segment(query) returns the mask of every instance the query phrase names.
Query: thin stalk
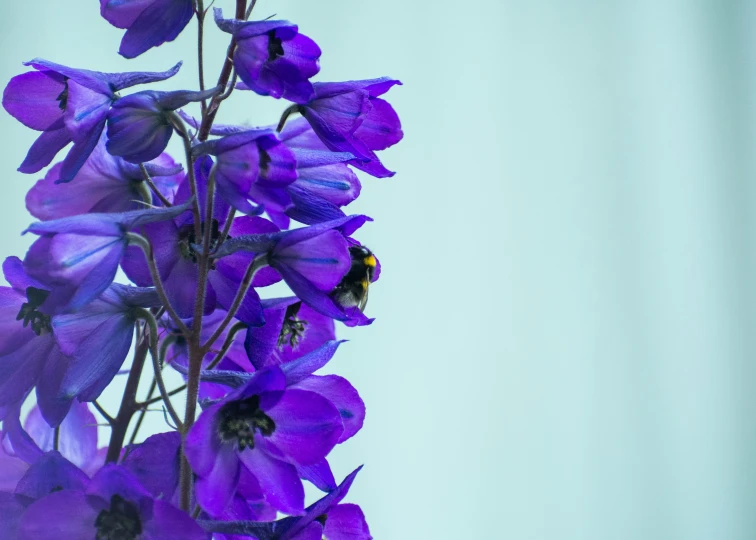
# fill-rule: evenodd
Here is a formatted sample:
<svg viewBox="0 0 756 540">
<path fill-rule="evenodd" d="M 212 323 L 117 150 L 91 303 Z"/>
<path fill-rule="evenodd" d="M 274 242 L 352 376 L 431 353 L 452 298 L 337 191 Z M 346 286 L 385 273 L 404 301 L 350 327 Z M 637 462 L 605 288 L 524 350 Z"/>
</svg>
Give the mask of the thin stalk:
<svg viewBox="0 0 756 540">
<path fill-rule="evenodd" d="M 284 127 L 286 122 L 291 114 L 298 112 L 300 112 L 300 106 L 295 104 L 284 110 L 277 126 L 276 131 L 280 133 Z"/>
<path fill-rule="evenodd" d="M 202 347 L 203 352 L 207 353 L 211 346 L 220 336 L 233 319 L 248 291 L 254 277 L 258 270 L 268 265 L 268 260 L 267 256 L 260 256 L 254 258 L 248 266 L 239 289 L 224 319 L 212 335 Z"/>
<path fill-rule="evenodd" d="M 163 380 L 159 357 L 157 336 L 158 334 L 157 324 L 153 315 L 148 310 L 140 310 L 140 316 L 146 323 L 149 327 L 150 332 L 149 337 L 149 348 L 155 374 L 155 380 L 168 413 L 180 432 L 182 429 L 182 423 L 170 399 Z"/>
<path fill-rule="evenodd" d="M 133 415 L 136 411 L 136 396 L 141 376 L 146 358 L 149 348 L 149 340 L 146 334 L 136 347 L 132 365 L 123 395 L 119 411 L 113 422 L 112 427 L 111 435 L 106 458 L 106 463 L 116 463 L 119 458 L 129 424 Z M 150 331 L 145 327 L 145 333 Z"/>
<path fill-rule="evenodd" d="M 60 426 L 56 426 L 54 429 L 53 438 L 53 450 L 58 451 L 59 449 L 60 430 Z"/>
<path fill-rule="evenodd" d="M 204 21 L 206 13 L 204 7 L 204 0 L 197 0 L 197 10 L 196 12 L 198 24 L 198 42 L 197 46 L 198 62 L 198 75 L 200 92 L 205 90 L 204 69 L 203 49 L 204 41 Z M 202 116 L 205 116 L 207 108 L 207 102 L 203 99 L 200 104 Z"/>
<path fill-rule="evenodd" d="M 92 403 L 95 408 L 99 413 L 108 423 L 112 425 L 114 421 L 114 418 L 106 412 L 104 408 L 95 400 Z"/>
<path fill-rule="evenodd" d="M 240 331 L 249 327 L 244 322 L 236 322 L 230 329 L 222 347 L 213 360 L 207 365 L 206 369 L 212 369 L 220 363 L 227 353 L 233 343 L 236 334 Z"/>
<path fill-rule="evenodd" d="M 131 445 L 135 443 L 137 436 L 147 412 L 146 407 L 142 407 L 139 411 L 135 425 L 131 435 L 129 439 L 128 445 Z M 157 384 L 155 378 L 153 378 L 147 396 L 147 400 L 149 402 L 157 388 Z M 141 406 L 142 405 L 147 402 L 142 402 Z"/>
<path fill-rule="evenodd" d="M 149 174 L 144 164 L 140 162 L 139 166 L 141 171 L 144 178 L 144 182 L 149 186 L 152 191 L 158 198 L 162 202 L 165 207 L 171 207 L 172 205 L 165 196 L 161 193 L 152 179 Z"/>
<path fill-rule="evenodd" d="M 201 215 L 198 196 L 197 182 L 193 164 L 192 149 L 191 140 L 185 125 L 180 116 L 174 112 L 170 112 L 168 116 L 174 128 L 181 138 L 183 143 L 187 168 L 187 173 L 193 198 L 192 209 L 194 221 L 195 234 L 195 238 L 200 238 L 202 234 L 201 231 Z"/>
<path fill-rule="evenodd" d="M 222 231 L 217 244 L 216 249 L 217 250 L 227 238 L 231 228 L 233 224 L 234 216 L 235 218 L 236 209 L 232 207 L 229 211 L 225 222 L 223 231 Z"/>
<path fill-rule="evenodd" d="M 220 103 L 215 96 L 211 101 L 208 107 L 207 114 L 203 116 L 202 122 L 198 134 L 198 140 L 205 141 L 208 137 L 213 123 L 217 114 Z M 235 38 L 232 38 L 226 53 L 226 57 L 219 77 L 217 85 L 225 89 L 232 74 L 233 68 L 233 57 L 237 43 Z M 246 0 L 236 0 L 236 6 L 235 19 L 246 19 Z"/>
<path fill-rule="evenodd" d="M 245 13 L 245 20 L 248 20 L 251 15 L 251 14 L 256 3 L 256 0 L 251 0 L 251 2 Z"/>
<path fill-rule="evenodd" d="M 143 250 L 154 285 L 164 307 L 173 321 L 173 322 L 187 338 L 191 333 L 189 329 L 179 316 L 169 301 L 157 267 L 151 243 L 145 237 L 135 233 L 127 233 L 129 243 L 137 245 Z"/>
<path fill-rule="evenodd" d="M 230 83 L 223 93 L 218 96 L 215 100 L 217 104 L 229 98 L 235 88 L 237 81 L 238 75 L 235 69 L 234 71 Z"/>
<path fill-rule="evenodd" d="M 143 411 L 151 405 L 158 403 L 163 400 L 163 396 L 159 396 L 152 398 L 152 396 L 139 404 Z M 186 389 L 187 385 L 185 384 L 167 393 L 167 395 L 171 397 L 180 393 Z"/>
</svg>

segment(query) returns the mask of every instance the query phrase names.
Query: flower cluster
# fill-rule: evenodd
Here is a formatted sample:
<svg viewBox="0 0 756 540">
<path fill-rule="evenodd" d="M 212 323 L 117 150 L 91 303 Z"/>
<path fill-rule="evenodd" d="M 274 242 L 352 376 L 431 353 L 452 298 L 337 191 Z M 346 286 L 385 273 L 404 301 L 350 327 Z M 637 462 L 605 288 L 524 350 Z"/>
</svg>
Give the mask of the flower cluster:
<svg viewBox="0 0 756 540">
<path fill-rule="evenodd" d="M 18 170 L 26 174 L 48 171 L 26 194 L 27 209 L 38 220 L 25 230 L 36 238 L 23 259 L 8 257 L 1 267 L 9 286 L 0 288 L 0 526 L 7 539 L 91 538 L 96 540 L 255 539 L 262 540 L 371 539 L 361 507 L 343 501 L 360 468 L 338 482 L 327 460 L 332 449 L 357 434 L 365 419 L 365 406 L 356 389 L 342 376 L 317 374 L 340 348 L 335 325 L 364 326 L 374 321 L 365 315 L 368 291 L 382 271 L 376 255 L 358 241 L 359 229 L 372 219 L 343 211 L 362 191 L 356 170 L 378 178 L 393 176 L 376 154 L 402 139 L 400 119 L 384 96 L 399 81 L 384 78 L 339 82 L 315 82 L 322 50 L 293 23 L 283 20 L 251 20 L 255 0 L 236 0 L 233 18 L 214 7 L 214 26 L 231 37 L 215 87 L 205 86 L 202 43 L 209 12 L 202 0 L 99 0 L 102 18 L 125 31 L 118 53 L 131 59 L 174 39 L 196 18 L 200 61 L 198 88 L 187 90 L 131 89 L 172 79 L 182 64 L 163 72 L 102 73 L 35 59 L 4 88 L 3 108 L 24 125 L 40 133 Z M 286 100 L 279 123 L 265 128 L 215 124 L 216 112 L 231 95 L 253 100 L 254 95 Z M 138 436 L 145 414 L 156 407 L 164 410 L 167 431 L 143 439 Z M 119 410 L 107 412 L 96 399 L 113 384 L 124 386 Z M 173 390 L 166 387 L 163 370 L 178 370 L 186 384 Z M 98 448 L 96 412 L 110 429 L 108 443 Z M 273 298 L 266 288 L 283 281 L 292 296 Z M 166 153 L 172 137 L 184 145 L 181 160 Z M 305 480 L 323 493 L 317 501 L 306 503 Z M 170 397 L 185 391 L 186 409 L 178 412 Z M 120 268 L 132 283 L 114 282 Z M 146 392 L 139 386 L 144 378 L 151 381 Z"/>
</svg>

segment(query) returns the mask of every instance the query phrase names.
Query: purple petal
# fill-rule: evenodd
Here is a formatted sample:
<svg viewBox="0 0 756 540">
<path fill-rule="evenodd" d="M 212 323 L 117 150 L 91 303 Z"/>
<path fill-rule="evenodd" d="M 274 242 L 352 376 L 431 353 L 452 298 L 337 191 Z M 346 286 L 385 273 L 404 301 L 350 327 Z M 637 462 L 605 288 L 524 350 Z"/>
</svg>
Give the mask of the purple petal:
<svg viewBox="0 0 756 540">
<path fill-rule="evenodd" d="M 64 117 L 66 126 L 75 143 L 83 143 L 91 138 L 92 134 L 96 129 L 98 139 L 102 130 L 101 126 L 113 101 L 111 94 L 104 94 L 68 80 L 68 91 L 67 104 Z"/>
<path fill-rule="evenodd" d="M 18 523 L 25 509 L 24 505 L 11 493 L 4 492 L 0 492 L 0 528 L 9 540 L 16 540 Z"/>
<path fill-rule="evenodd" d="M 312 375 L 297 383 L 296 388 L 312 391 L 327 399 L 337 408 L 343 422 L 344 430 L 338 442 L 342 443 L 356 434 L 362 427 L 365 416 L 365 406 L 357 391 L 345 378 L 335 375 L 318 376 Z"/>
<path fill-rule="evenodd" d="M 194 12 L 192 0 L 156 0 L 137 16 L 130 25 L 122 40 L 119 53 L 126 58 L 134 58 L 152 48 L 174 40 L 191 20 Z"/>
<path fill-rule="evenodd" d="M 276 423 L 276 429 L 268 439 L 280 451 L 300 465 L 310 465 L 318 462 L 326 456 L 339 440 L 343 432 L 343 426 L 339 412 L 329 400 L 313 392 L 289 388 L 278 400 L 276 404 L 269 408 L 265 407 L 264 400 L 261 399 L 261 407 Z"/>
<path fill-rule="evenodd" d="M 35 337 L 15 351 L 0 357 L 0 371 L 3 375 L 0 379 L 0 406 L 13 404 L 19 402 L 32 388 L 41 374 L 47 359 L 55 346 L 52 336 Z"/>
<path fill-rule="evenodd" d="M 61 150 L 70 143 L 72 139 L 69 133 L 65 128 L 61 120 L 49 129 L 41 134 L 33 144 L 19 168 L 18 171 L 26 174 L 36 173 L 51 163 L 60 150 Z"/>
<path fill-rule="evenodd" d="M 17 349 L 36 337 L 30 326 L 23 329 L 22 321 L 15 320 L 22 306 L 27 301 L 25 297 L 15 290 L 7 287 L 0 287 L 0 358 L 4 355 L 13 354 Z M 4 362 L 0 359 L 0 363 Z"/>
<path fill-rule="evenodd" d="M 92 540 L 96 533 L 95 522 L 99 511 L 88 504 L 86 496 L 83 492 L 65 490 L 53 493 L 37 501 L 27 508 L 21 519 L 18 530 L 18 540 L 60 540 L 64 538 L 68 540 Z"/>
<path fill-rule="evenodd" d="M 207 540 L 208 536 L 206 532 L 186 513 L 172 506 L 168 503 L 162 500 L 156 500 L 152 509 L 153 511 L 151 519 L 144 522 L 141 540 Z"/>
<path fill-rule="evenodd" d="M 0 499 L 2 496 L 3 492 L 12 492 L 15 488 L 18 482 L 26 472 L 29 466 L 25 461 L 7 452 L 5 448 L 5 434 L 0 433 Z M 0 510 L 0 523 L 2 523 L 2 510 Z M 9 442 L 7 446 L 12 446 Z"/>
<path fill-rule="evenodd" d="M 259 482 L 269 504 L 281 512 L 291 515 L 298 515 L 303 513 L 304 507 L 304 488 L 294 466 L 274 458 L 259 449 L 247 449 L 239 454 L 239 458 L 247 469 L 252 473 Z"/>
<path fill-rule="evenodd" d="M 19 482 L 15 490 L 15 494 L 26 496 L 33 500 L 39 499 L 54 491 L 65 490 L 85 491 L 90 479 L 84 472 L 63 457 L 57 452 L 53 451 L 46 454 L 31 466 L 25 475 Z"/>
<path fill-rule="evenodd" d="M 352 504 L 340 504 L 331 508 L 328 512 L 323 536 L 329 540 L 372 540 L 367 522 L 361 509 L 358 505 Z"/>
<path fill-rule="evenodd" d="M 340 344 L 346 342 L 342 340 L 340 341 L 328 341 L 318 348 L 291 361 L 281 365 L 281 367 L 286 377 L 287 386 L 295 385 L 310 376 L 316 371 L 326 365 L 332 358 Z"/>
<path fill-rule="evenodd" d="M 65 84 L 62 77 L 52 72 L 30 72 L 13 77 L 4 90 L 2 103 L 7 112 L 26 126 L 37 131 L 45 131 L 57 120 L 63 118 L 63 112 L 60 108 L 58 98 L 65 89 Z"/>
<path fill-rule="evenodd" d="M 155 497 L 170 501 L 176 491 L 179 481 L 179 463 L 181 438 L 179 432 L 169 432 L 150 436 L 142 443 L 132 448 L 124 459 L 122 465 L 134 474 L 141 484 Z"/>
<path fill-rule="evenodd" d="M 398 116 L 390 104 L 383 99 L 375 98 L 371 98 L 372 109 L 367 114 L 357 130 L 355 131 L 354 136 L 364 142 L 369 149 L 375 151 L 387 148 L 399 142 L 403 137 L 403 133 L 401 129 L 401 124 Z"/>
<path fill-rule="evenodd" d="M 59 443 L 59 448 L 61 455 L 78 467 L 84 469 L 96 458 L 97 450 L 97 421 L 86 403 L 72 403 L 69 413 L 60 424 Z M 54 429 L 44 420 L 38 407 L 34 407 L 25 421 L 26 430 L 43 452 L 48 452 L 53 449 Z"/>
<path fill-rule="evenodd" d="M 278 266 L 277 269 L 293 292 L 305 303 L 318 312 L 322 314 L 337 320 L 345 320 L 347 316 L 339 305 L 337 305 L 329 295 L 316 287 L 307 279 L 302 276 L 298 273 L 284 266 Z"/>
<path fill-rule="evenodd" d="M 150 5 L 155 1 L 153 0 L 100 0 L 100 15 L 117 28 L 125 29 L 132 25 L 139 15 Z"/>
<path fill-rule="evenodd" d="M 321 291 L 330 291 L 337 286 L 351 266 L 347 242 L 342 234 L 335 230 L 329 230 L 315 237 L 306 239 L 286 247 L 280 247 L 283 242 L 276 247 L 271 254 L 271 265 L 280 270 L 280 266 L 285 266 L 306 278 L 310 282 Z"/>
<path fill-rule="evenodd" d="M 95 495 L 107 501 L 111 500 L 112 496 L 117 494 L 130 501 L 138 501 L 143 498 L 149 498 L 149 492 L 140 484 L 136 478 L 130 471 L 123 467 L 112 464 L 106 464 L 92 479 L 87 490 L 87 495 Z"/>
<path fill-rule="evenodd" d="M 325 458 L 311 465 L 302 465 L 297 467 L 300 477 L 311 482 L 316 487 L 320 490 L 326 492 L 333 491 L 337 486 L 328 462 Z"/>
<path fill-rule="evenodd" d="M 212 467 L 207 474 L 201 475 L 196 479 L 195 492 L 198 504 L 211 515 L 219 516 L 231 502 L 239 480 L 240 469 L 239 460 L 233 447 L 229 443 L 221 446 L 220 450 L 215 456 L 215 460 Z"/>
<path fill-rule="evenodd" d="M 48 358 L 37 382 L 36 391 L 37 402 L 43 417 L 50 426 L 58 426 L 68 414 L 73 400 L 73 396 L 61 395 L 60 391 L 62 382 L 65 376 L 69 359 L 56 347 L 52 351 Z"/>
<path fill-rule="evenodd" d="M 217 421 L 218 414 L 223 404 L 218 404 L 205 409 L 198 418 L 187 435 L 184 450 L 188 461 L 195 473 L 201 477 L 209 475 L 214 468 L 217 455 L 221 452 L 222 444 L 218 434 Z"/>
</svg>

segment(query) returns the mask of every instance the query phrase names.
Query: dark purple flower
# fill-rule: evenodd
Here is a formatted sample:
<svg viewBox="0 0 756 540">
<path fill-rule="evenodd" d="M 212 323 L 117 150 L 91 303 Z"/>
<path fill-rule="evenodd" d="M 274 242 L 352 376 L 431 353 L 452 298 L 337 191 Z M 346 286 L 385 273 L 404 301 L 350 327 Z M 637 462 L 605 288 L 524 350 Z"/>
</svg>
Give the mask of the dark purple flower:
<svg viewBox="0 0 756 540">
<path fill-rule="evenodd" d="M 34 217 L 44 221 L 87 213 L 122 212 L 144 208 L 142 200 L 145 185 L 142 172 L 138 166 L 108 153 L 105 148 L 105 140 L 104 136 L 71 183 L 58 183 L 63 163 L 55 164 L 48 172 L 44 179 L 39 180 L 26 195 L 26 207 Z M 153 161 L 145 163 L 145 167 L 159 190 L 168 200 L 172 202 L 183 169 L 165 152 Z M 153 195 L 152 205 L 161 205 L 160 200 Z"/>
<path fill-rule="evenodd" d="M 100 0 L 100 11 L 102 16 L 115 27 L 127 30 L 122 39 L 119 54 L 129 59 L 137 57 L 149 49 L 174 40 L 186 26 L 194 14 L 194 0 Z"/>
<path fill-rule="evenodd" d="M 296 297 L 262 300 L 265 324 L 259 327 L 251 327 L 247 330 L 244 346 L 250 362 L 258 369 L 273 365 L 284 364 L 313 351 L 328 342 L 336 339 L 333 319 L 314 310 Z"/>
<path fill-rule="evenodd" d="M 107 151 L 115 156 L 119 156 L 132 163 L 146 162 L 157 158 L 165 149 L 174 131 L 174 126 L 169 117 L 169 113 L 189 103 L 203 100 L 216 94 L 218 89 L 213 88 L 203 92 L 181 91 L 170 92 L 144 91 L 129 95 L 116 101 L 113 105 L 107 117 Z"/>
<path fill-rule="evenodd" d="M 91 538 L 141 540 L 207 540 L 207 535 L 191 517 L 162 499 L 155 498 L 123 467 L 108 465 L 99 471 L 91 481 L 86 491 L 68 490 L 57 491 L 38 500 L 27 508 L 18 526 L 18 540 L 34 540 L 87 539 Z"/>
<path fill-rule="evenodd" d="M 130 446 L 126 449 L 125 454 L 121 464 L 132 473 L 135 477 L 154 497 L 174 503 L 178 501 L 181 435 L 176 431 L 151 435 L 143 443 Z"/>
<path fill-rule="evenodd" d="M 304 513 L 304 492 L 296 465 L 309 465 L 318 463 L 327 455 L 343 434 L 343 426 L 338 411 L 330 401 L 313 392 L 286 388 L 286 378 L 280 368 L 272 367 L 256 373 L 247 383 L 220 402 L 212 405 L 203 412 L 187 436 L 185 451 L 191 466 L 198 478 L 195 486 L 197 501 L 211 515 L 216 516 L 223 512 L 231 501 L 238 485 L 241 466 L 245 467 L 258 483 L 268 503 L 279 511 L 292 515 Z"/>
<path fill-rule="evenodd" d="M 376 177 L 388 177 L 394 174 L 383 166 L 375 153 L 399 142 L 403 136 L 399 119 L 396 113 L 389 103 L 379 97 L 400 81 L 387 78 L 333 83 L 314 83 L 314 98 L 307 103 L 297 108 L 310 124 L 315 133 L 329 149 L 339 152 L 349 152 L 356 157 L 350 164 Z"/>
<path fill-rule="evenodd" d="M 189 204 L 170 207 L 140 210 L 118 213 L 91 213 L 31 224 L 27 231 L 41 236 L 29 249 L 24 261 L 24 268 L 30 275 L 46 286 L 50 291 L 44 302 L 43 308 L 49 313 L 60 313 L 79 309 L 96 298 L 112 283 L 122 256 L 129 242 L 128 232 L 148 223 L 169 220 L 185 211 Z"/>
<path fill-rule="evenodd" d="M 279 141 L 271 130 L 250 130 L 206 142 L 194 147 L 193 155 L 211 154 L 217 157 L 214 174 L 220 196 L 237 209 L 248 214 L 259 214 L 261 210 L 250 205 L 249 199 L 262 203 L 267 202 L 256 196 L 260 189 L 285 187 L 296 179 L 295 160 L 291 151 Z"/>
<path fill-rule="evenodd" d="M 233 59 L 235 68 L 241 79 L 250 89 L 261 95 L 283 98 L 298 103 L 305 103 L 313 96 L 313 87 L 308 79 L 319 72 L 318 60 L 321 53 L 320 49 L 312 39 L 299 33 L 297 26 L 287 21 L 276 20 L 254 21 L 242 21 L 222 18 L 222 10 L 216 7 L 214 11 L 216 22 L 221 30 L 230 33 L 236 38 L 237 44 Z"/>
<path fill-rule="evenodd" d="M 269 234 L 246 235 L 233 238 L 224 243 L 218 251 L 217 256 L 221 257 L 241 251 L 254 253 L 267 257 L 268 264 L 277 271 L 294 293 L 305 303 L 317 311 L 332 318 L 343 321 L 349 320 L 354 312 L 350 307 L 348 312 L 334 297 L 337 288 L 352 267 L 353 259 L 347 237 L 369 220 L 369 217 L 357 215 L 284 232 Z"/>
<path fill-rule="evenodd" d="M 14 77 L 6 87 L 3 96 L 3 106 L 15 118 L 27 126 L 42 133 L 32 146 L 18 171 L 25 173 L 34 173 L 49 165 L 59 151 L 73 141 L 74 145 L 62 163 L 58 182 L 69 182 L 74 178 L 97 144 L 105 126 L 107 114 L 119 91 L 132 86 L 154 82 L 170 78 L 178 72 L 180 63 L 170 70 L 161 73 L 141 72 L 119 73 L 105 73 L 71 68 L 40 59 L 25 63 L 37 70 Z"/>
<path fill-rule="evenodd" d="M 141 231 L 156 247 L 155 254 L 156 262 L 169 299 L 180 316 L 188 318 L 193 315 L 194 299 L 198 285 L 198 274 L 195 231 L 192 213 L 187 210 L 173 219 L 144 226 Z M 253 256 L 246 253 L 238 253 L 234 257 L 218 260 L 209 274 L 206 295 L 205 314 L 211 313 L 217 306 L 224 309 L 230 309 L 245 272 Z M 143 256 L 135 246 L 127 249 L 122 265 L 127 276 L 137 285 L 148 286 L 153 283 Z M 242 216 L 234 220 L 229 233 L 233 237 L 249 234 L 278 231 L 273 224 L 259 217 Z M 262 311 L 257 293 L 251 287 L 236 315 L 239 320 L 251 325 L 262 325 Z M 195 165 L 198 187 L 198 197 L 203 208 L 201 215 L 205 215 L 204 209 L 207 180 L 212 164 L 211 159 L 206 157 L 197 160 Z M 213 243 L 217 243 L 224 228 L 229 207 L 221 198 L 215 197 L 214 218 L 211 227 Z M 271 284 L 280 279 L 275 272 L 268 269 L 259 271 L 251 285 L 257 287 Z M 189 199 L 189 184 L 186 180 L 179 188 L 175 199 L 179 202 Z"/>
</svg>

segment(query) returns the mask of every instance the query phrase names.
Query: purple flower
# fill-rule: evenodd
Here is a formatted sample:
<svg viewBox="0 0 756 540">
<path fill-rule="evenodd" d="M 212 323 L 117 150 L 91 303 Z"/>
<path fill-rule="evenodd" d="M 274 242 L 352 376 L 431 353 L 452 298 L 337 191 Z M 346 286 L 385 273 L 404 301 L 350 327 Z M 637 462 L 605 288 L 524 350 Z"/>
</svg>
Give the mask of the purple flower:
<svg viewBox="0 0 756 540">
<path fill-rule="evenodd" d="M 286 378 L 280 368 L 272 367 L 258 372 L 243 386 L 218 403 L 212 405 L 203 412 L 187 436 L 185 451 L 190 464 L 197 476 L 196 489 L 197 502 L 211 515 L 218 515 L 230 504 L 238 484 L 241 466 L 245 467 L 258 484 L 268 503 L 281 512 L 293 515 L 304 513 L 304 492 L 296 466 L 316 464 L 327 455 L 343 434 L 343 426 L 338 411 L 332 403 L 314 392 L 286 388 Z"/>
<path fill-rule="evenodd" d="M 120 73 L 105 73 L 71 68 L 40 59 L 25 63 L 38 71 L 15 76 L 6 87 L 3 96 L 3 107 L 15 118 L 27 126 L 42 133 L 32 146 L 18 171 L 25 173 L 34 173 L 49 165 L 59 151 L 73 141 L 74 145 L 62 163 L 58 182 L 69 182 L 74 178 L 97 144 L 105 126 L 107 114 L 119 91 L 132 86 L 154 82 L 170 78 L 178 72 L 180 63 L 163 73 L 140 72 Z"/>
<path fill-rule="evenodd" d="M 242 21 L 222 18 L 222 10 L 216 7 L 214 11 L 216 22 L 220 29 L 233 35 L 238 43 L 233 58 L 235 68 L 241 79 L 250 89 L 261 95 L 283 98 L 298 103 L 306 103 L 313 94 L 313 86 L 308 79 L 319 72 L 318 60 L 321 53 L 320 49 L 314 41 L 298 32 L 298 27 L 287 21 L 276 20 L 254 21 Z"/>
<path fill-rule="evenodd" d="M 329 149 L 339 152 L 349 152 L 356 157 L 350 164 L 376 177 L 390 177 L 394 174 L 383 166 L 375 153 L 399 142 L 403 136 L 399 119 L 396 113 L 389 103 L 379 97 L 400 81 L 387 78 L 333 83 L 314 83 L 314 98 L 307 103 L 297 108 L 310 124 L 315 133 Z"/>
<path fill-rule="evenodd" d="M 44 179 L 39 180 L 26 195 L 26 207 L 34 217 L 44 221 L 86 213 L 123 212 L 145 208 L 141 202 L 144 185 L 144 178 L 142 172 L 138 166 L 108 153 L 105 148 L 105 140 L 104 136 L 70 184 L 58 183 L 63 163 L 55 164 L 48 172 Z M 179 175 L 184 170 L 167 154 L 162 154 L 153 161 L 144 164 L 159 191 L 171 202 L 179 183 Z M 153 205 L 161 205 L 160 200 L 153 195 Z"/>
<path fill-rule="evenodd" d="M 119 54 L 129 59 L 137 57 L 151 48 L 174 40 L 186 26 L 194 14 L 194 4 L 192 0 L 100 0 L 100 14 L 115 27 L 127 30 L 123 37 L 120 45 Z"/>
<path fill-rule="evenodd" d="M 194 298 L 198 285 L 198 274 L 195 231 L 192 213 L 187 211 L 170 220 L 143 226 L 142 232 L 156 248 L 155 253 L 156 262 L 169 299 L 179 315 L 187 318 L 193 316 Z M 210 314 L 217 306 L 225 309 L 230 308 L 248 265 L 254 257 L 250 254 L 239 253 L 232 257 L 217 261 L 209 273 L 206 294 L 205 314 Z M 127 249 L 122 265 L 127 276 L 137 285 L 148 286 L 153 283 L 143 256 L 135 246 Z M 234 220 L 229 233 L 231 237 L 277 231 L 273 224 L 261 218 L 244 216 Z M 238 319 L 251 325 L 262 324 L 262 311 L 257 293 L 251 287 L 236 315 Z M 214 221 L 210 224 L 213 243 L 218 243 L 230 208 L 221 198 L 215 198 Z M 203 208 L 203 218 L 208 175 L 212 166 L 211 158 L 198 159 L 195 168 L 198 185 L 198 197 Z M 256 287 L 272 284 L 280 279 L 275 272 L 260 270 L 251 284 Z M 178 202 L 189 199 L 189 184 L 186 180 L 179 188 L 176 198 Z"/>
<path fill-rule="evenodd" d="M 18 525 L 27 507 L 36 501 L 52 493 L 62 490 L 72 490 L 81 491 L 85 489 L 90 480 L 86 474 L 55 451 L 51 451 L 39 457 L 18 482 L 12 491 L 6 492 L 0 492 L 0 527 L 6 540 L 17 540 Z"/>
<path fill-rule="evenodd" d="M 134 476 L 153 496 L 173 503 L 177 502 L 178 497 L 181 435 L 175 432 L 160 433 L 149 437 L 142 443 L 130 446 L 126 449 L 122 463 L 123 467 L 129 470 Z"/>
<path fill-rule="evenodd" d="M 107 118 L 107 151 L 113 155 L 123 157 L 127 162 L 138 163 L 153 160 L 164 151 L 174 131 L 174 127 L 169 116 L 171 112 L 189 103 L 203 100 L 216 94 L 218 89 L 214 88 L 203 92 L 181 91 L 170 92 L 144 91 L 133 94 L 120 99 L 114 103 Z"/>
<path fill-rule="evenodd" d="M 49 292 L 42 307 L 49 313 L 60 313 L 79 309 L 99 296 L 113 281 L 120 261 L 129 241 L 128 232 L 148 223 L 169 220 L 185 211 L 189 204 L 167 208 L 159 208 L 116 213 L 91 213 L 31 224 L 27 231 L 41 236 L 29 249 L 24 261 L 24 268 L 30 275 L 45 285 Z"/>
<path fill-rule="evenodd" d="M 294 293 L 305 303 L 320 313 L 338 320 L 345 321 L 350 319 L 355 310 L 351 309 L 347 311 L 334 297 L 337 288 L 352 267 L 353 259 L 347 237 L 369 220 L 369 217 L 357 215 L 289 231 L 270 234 L 247 235 L 233 238 L 224 243 L 216 254 L 218 258 L 241 251 L 246 251 L 266 256 L 269 265 L 277 271 Z"/>
<path fill-rule="evenodd" d="M 263 300 L 265 324 L 259 327 L 251 327 L 247 330 L 244 346 L 250 362 L 258 369 L 273 365 L 281 365 L 316 350 L 327 342 L 335 340 L 335 331 L 333 319 L 314 310 L 296 297 Z"/>
<path fill-rule="evenodd" d="M 18 526 L 18 540 L 57 540 L 61 538 L 80 539 L 89 538 L 143 540 L 206 540 L 207 535 L 192 518 L 165 501 L 155 498 L 123 467 L 108 465 L 102 469 L 92 479 L 86 491 L 66 489 L 52 493 L 38 500 L 27 508 Z"/>
<path fill-rule="evenodd" d="M 297 178 L 295 161 L 293 153 L 279 141 L 271 130 L 249 130 L 210 141 L 194 147 L 193 155 L 211 154 L 217 157 L 214 174 L 220 196 L 237 209 L 248 214 L 258 214 L 261 210 L 250 205 L 249 198 L 264 204 L 267 200 L 256 196 L 263 190 L 281 188 L 293 182 Z"/>
</svg>

